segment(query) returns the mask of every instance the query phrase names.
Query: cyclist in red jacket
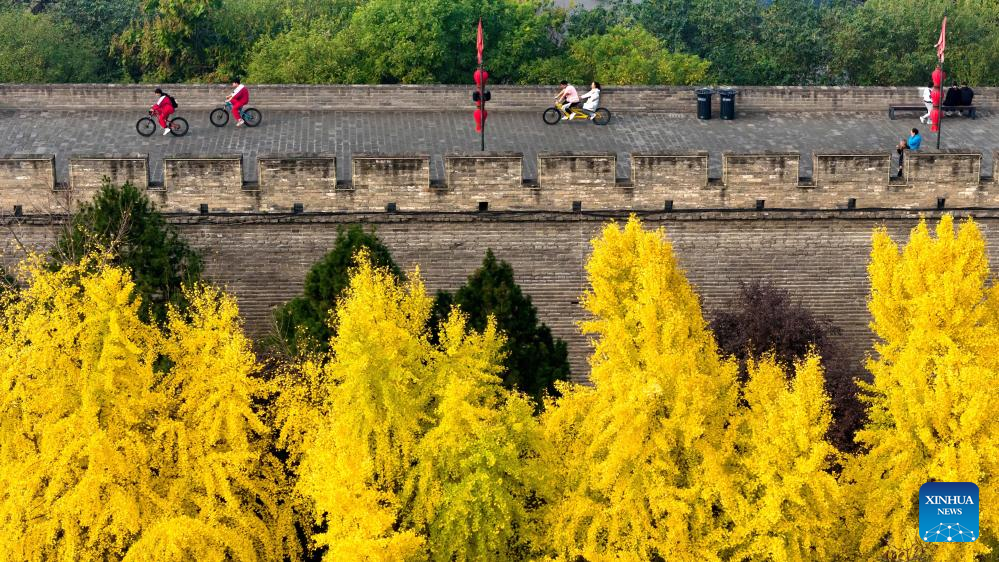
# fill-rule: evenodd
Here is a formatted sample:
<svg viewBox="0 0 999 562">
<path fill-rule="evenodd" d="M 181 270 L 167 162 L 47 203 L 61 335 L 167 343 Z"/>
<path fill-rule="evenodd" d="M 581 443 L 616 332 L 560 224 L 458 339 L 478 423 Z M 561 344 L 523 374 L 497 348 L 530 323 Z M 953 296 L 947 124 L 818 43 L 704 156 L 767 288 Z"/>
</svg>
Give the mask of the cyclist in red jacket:
<svg viewBox="0 0 999 562">
<path fill-rule="evenodd" d="M 153 91 L 159 96 L 156 102 L 151 109 L 158 117 L 159 123 L 164 130 L 163 136 L 172 132 L 166 119 L 174 112 L 175 108 L 173 100 L 171 96 L 163 92 L 161 88 L 157 88 Z"/>
<path fill-rule="evenodd" d="M 244 122 L 241 109 L 249 102 L 249 93 L 247 88 L 241 83 L 239 78 L 233 78 L 233 92 L 226 98 L 226 102 L 231 106 L 233 118 L 237 120 L 236 126 L 242 126 Z"/>
</svg>

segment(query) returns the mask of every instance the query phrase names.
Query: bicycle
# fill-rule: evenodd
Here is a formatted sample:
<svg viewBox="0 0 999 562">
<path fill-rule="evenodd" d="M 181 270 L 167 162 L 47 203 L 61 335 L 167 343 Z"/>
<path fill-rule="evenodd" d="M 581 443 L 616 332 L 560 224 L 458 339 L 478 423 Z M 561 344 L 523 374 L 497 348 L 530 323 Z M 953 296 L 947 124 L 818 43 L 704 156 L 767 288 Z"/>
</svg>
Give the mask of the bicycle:
<svg viewBox="0 0 999 562">
<path fill-rule="evenodd" d="M 602 126 L 608 124 L 611 118 L 611 114 L 609 110 L 599 106 L 594 112 L 594 118 L 591 120 L 590 115 L 585 112 L 579 107 L 572 107 L 569 111 L 570 116 L 573 116 L 571 120 L 592 121 L 596 125 Z M 556 107 L 550 107 L 543 112 L 543 121 L 549 125 L 554 125 L 563 120 L 563 113 Z"/>
<path fill-rule="evenodd" d="M 150 110 L 148 116 L 140 118 L 136 124 L 136 130 L 141 136 L 148 137 L 152 135 L 157 130 L 157 122 L 152 117 L 155 112 Z M 167 119 L 167 124 L 174 136 L 182 136 L 186 135 L 189 129 L 187 121 L 181 117 L 171 117 Z"/>
<path fill-rule="evenodd" d="M 229 122 L 232 106 L 231 102 L 226 101 L 223 107 L 215 108 L 210 114 L 210 122 L 217 127 L 223 127 Z M 260 111 L 255 108 L 249 107 L 244 107 L 240 109 L 240 114 L 245 125 L 249 127 L 255 127 L 259 125 L 262 119 Z"/>
</svg>

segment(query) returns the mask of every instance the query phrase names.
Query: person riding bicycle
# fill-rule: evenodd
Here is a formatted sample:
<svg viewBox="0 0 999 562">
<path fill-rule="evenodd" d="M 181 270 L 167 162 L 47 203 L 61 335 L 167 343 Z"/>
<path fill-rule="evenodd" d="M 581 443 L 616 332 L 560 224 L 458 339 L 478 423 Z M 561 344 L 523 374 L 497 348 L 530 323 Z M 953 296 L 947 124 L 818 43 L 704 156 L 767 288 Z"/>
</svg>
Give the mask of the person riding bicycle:
<svg viewBox="0 0 999 562">
<path fill-rule="evenodd" d="M 599 106 L 601 89 L 601 85 L 594 80 L 591 84 L 591 90 L 579 96 L 581 100 L 587 100 L 582 107 L 582 111 L 588 115 L 590 120 L 593 120 L 596 116 L 596 111 Z"/>
<path fill-rule="evenodd" d="M 234 78 L 232 84 L 234 89 L 226 99 L 226 105 L 231 107 L 233 117 L 236 119 L 236 127 L 242 126 L 245 122 L 243 116 L 242 109 L 249 101 L 249 93 L 247 88 L 241 83 L 239 78 Z"/>
<path fill-rule="evenodd" d="M 566 81 L 564 80 L 560 82 L 561 89 L 555 100 L 556 105 L 563 115 L 562 119 L 567 120 L 571 119 L 575 116 L 571 112 L 572 109 L 580 106 L 580 98 L 576 89 Z M 560 103 L 564 100 L 564 104 Z"/>
<path fill-rule="evenodd" d="M 159 96 L 156 102 L 151 108 L 151 112 L 156 114 L 160 125 L 164 130 L 164 136 L 172 132 L 167 120 L 170 115 L 174 112 L 176 106 L 173 97 L 166 93 L 161 88 L 156 88 L 153 92 Z"/>
</svg>

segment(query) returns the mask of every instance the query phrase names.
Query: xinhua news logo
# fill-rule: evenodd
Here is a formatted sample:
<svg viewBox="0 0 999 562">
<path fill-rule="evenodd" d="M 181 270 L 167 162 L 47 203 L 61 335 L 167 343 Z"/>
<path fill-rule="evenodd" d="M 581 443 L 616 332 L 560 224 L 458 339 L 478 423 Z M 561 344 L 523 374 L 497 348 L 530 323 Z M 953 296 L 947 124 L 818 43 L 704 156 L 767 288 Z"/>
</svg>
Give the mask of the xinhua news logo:
<svg viewBox="0 0 999 562">
<path fill-rule="evenodd" d="M 979 538 L 979 489 L 976 484 L 967 482 L 928 482 L 920 487 L 919 528 L 920 537 L 926 542 L 973 542 Z"/>
</svg>

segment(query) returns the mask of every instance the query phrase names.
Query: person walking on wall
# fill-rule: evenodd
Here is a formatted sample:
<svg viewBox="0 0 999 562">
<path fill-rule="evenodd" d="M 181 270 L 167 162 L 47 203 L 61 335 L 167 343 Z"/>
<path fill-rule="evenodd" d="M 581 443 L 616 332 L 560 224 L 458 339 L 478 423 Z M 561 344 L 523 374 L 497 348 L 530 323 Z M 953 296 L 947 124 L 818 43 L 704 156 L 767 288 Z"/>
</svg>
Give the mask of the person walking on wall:
<svg viewBox="0 0 999 562">
<path fill-rule="evenodd" d="M 239 78 L 234 78 L 232 83 L 233 87 L 232 93 L 226 98 L 226 102 L 230 105 L 233 117 L 236 121 L 236 127 L 242 126 L 245 123 L 242 114 L 242 109 L 249 101 L 249 91 L 241 82 Z"/>
<path fill-rule="evenodd" d="M 921 88 L 920 91 L 923 101 L 926 107 L 926 114 L 920 117 L 920 121 L 923 123 L 929 123 L 931 112 L 933 108 L 932 97 L 931 92 L 933 88 L 932 82 L 928 86 Z"/>
<path fill-rule="evenodd" d="M 898 154 L 898 172 L 897 177 L 901 178 L 903 175 L 904 150 L 916 151 L 919 150 L 922 139 L 917 128 L 912 128 L 908 139 L 900 141 L 896 149 Z"/>
<path fill-rule="evenodd" d="M 168 118 L 175 110 L 176 106 L 176 102 L 172 96 L 166 93 L 161 88 L 157 88 L 153 91 L 159 97 L 150 110 L 157 115 L 160 126 L 164 129 L 163 136 L 167 135 L 172 132 L 168 122 Z"/>
</svg>

